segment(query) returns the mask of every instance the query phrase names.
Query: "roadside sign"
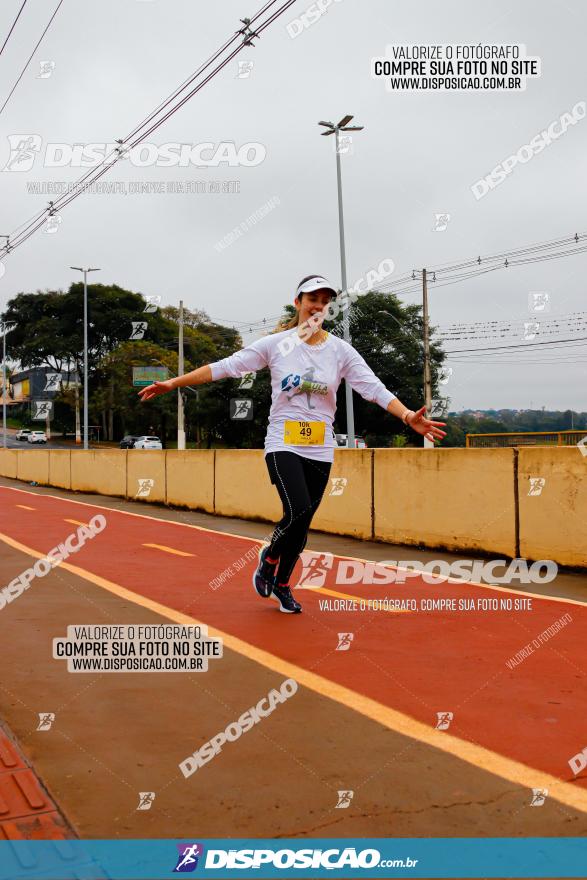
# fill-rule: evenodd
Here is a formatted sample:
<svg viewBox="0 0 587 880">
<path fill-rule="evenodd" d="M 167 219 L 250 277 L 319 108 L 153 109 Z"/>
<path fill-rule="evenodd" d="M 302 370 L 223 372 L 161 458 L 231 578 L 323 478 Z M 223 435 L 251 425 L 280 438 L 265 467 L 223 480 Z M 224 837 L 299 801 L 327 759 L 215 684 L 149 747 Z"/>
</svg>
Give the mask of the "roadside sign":
<svg viewBox="0 0 587 880">
<path fill-rule="evenodd" d="M 144 387 L 149 385 L 156 381 L 164 381 L 168 378 L 169 374 L 168 368 L 164 366 L 133 366 L 133 386 Z"/>
</svg>

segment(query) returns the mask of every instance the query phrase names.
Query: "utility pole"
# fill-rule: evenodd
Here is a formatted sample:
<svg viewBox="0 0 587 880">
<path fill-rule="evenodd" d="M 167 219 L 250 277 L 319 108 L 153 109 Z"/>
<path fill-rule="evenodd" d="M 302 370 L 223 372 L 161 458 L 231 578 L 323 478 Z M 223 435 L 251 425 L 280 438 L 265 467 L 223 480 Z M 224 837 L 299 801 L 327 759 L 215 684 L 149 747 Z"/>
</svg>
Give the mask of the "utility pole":
<svg viewBox="0 0 587 880">
<path fill-rule="evenodd" d="M 430 362 L 429 327 L 428 295 L 427 286 L 427 271 L 425 267 L 422 271 L 423 316 L 423 336 L 424 358 L 424 400 L 426 408 L 426 416 L 430 418 L 432 406 L 432 392 Z M 424 448 L 434 448 L 434 442 L 424 437 Z"/>
<path fill-rule="evenodd" d="M 423 338 L 422 342 L 423 354 L 423 381 L 424 401 L 426 409 L 426 415 L 430 419 L 432 407 L 432 392 L 431 369 L 429 319 L 427 277 L 427 268 L 421 269 L 422 281 L 423 313 Z M 434 442 L 424 438 L 424 448 L 434 448 Z M 377 314 L 388 317 L 392 317 L 399 324 L 394 316 L 387 312 L 378 310 Z M 412 280 L 417 279 L 416 270 L 412 270 Z M 433 273 L 432 280 L 435 281 L 435 273 Z"/>
<path fill-rule="evenodd" d="M 199 399 L 199 390 L 197 387 L 195 391 L 196 395 L 196 444 L 198 449 L 202 448 L 201 447 L 201 435 L 200 422 Z"/>
<path fill-rule="evenodd" d="M 181 388 L 177 388 L 178 400 L 177 425 L 177 449 L 185 450 L 186 446 L 185 437 L 184 414 L 184 406 Z M 184 320 L 183 305 L 183 301 L 179 302 L 179 326 L 178 349 L 178 375 L 181 376 L 184 372 L 184 358 L 183 335 Z"/>
<path fill-rule="evenodd" d="M 325 131 L 321 133 L 324 137 L 335 133 L 337 183 L 340 251 L 342 293 L 345 294 L 347 290 L 346 264 L 341 176 L 340 151 L 340 131 L 357 131 L 362 130 L 364 126 L 349 126 L 348 123 L 353 119 L 353 115 L 346 115 L 336 124 L 322 121 L 317 124 L 327 127 Z M 355 448 L 354 408 L 353 403 L 352 388 L 345 378 L 346 421 L 347 425 L 347 448 Z M 343 339 L 350 343 L 349 304 L 343 310 Z"/>
<path fill-rule="evenodd" d="M 2 329 L 3 346 L 2 367 L 2 408 L 3 430 L 3 447 L 7 448 L 7 384 L 6 361 L 6 335 L 15 328 L 16 324 L 8 324 L 4 323 L 0 325 Z"/>
<path fill-rule="evenodd" d="M 7 448 L 7 430 L 6 407 L 6 384 L 7 380 L 6 371 L 6 326 L 3 324 L 3 348 L 2 371 L 2 386 L 3 408 L 3 447 Z"/>
<path fill-rule="evenodd" d="M 45 433 L 47 441 L 51 440 L 51 419 L 49 411 L 46 417 L 46 422 Z M 45 375 L 45 384 L 47 384 L 46 377 Z M 61 383 L 59 383 L 59 387 L 61 387 Z"/>
</svg>

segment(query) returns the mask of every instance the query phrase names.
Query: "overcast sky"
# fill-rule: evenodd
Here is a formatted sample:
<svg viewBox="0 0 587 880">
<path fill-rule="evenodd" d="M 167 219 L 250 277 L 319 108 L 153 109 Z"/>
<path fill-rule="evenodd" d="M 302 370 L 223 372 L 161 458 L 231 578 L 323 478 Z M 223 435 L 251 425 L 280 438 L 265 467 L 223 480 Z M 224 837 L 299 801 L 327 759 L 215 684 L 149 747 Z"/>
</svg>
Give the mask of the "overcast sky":
<svg viewBox="0 0 587 880">
<path fill-rule="evenodd" d="M 274 320 L 304 274 L 317 272 L 340 284 L 334 139 L 319 137 L 318 120 L 337 121 L 348 112 L 363 126 L 342 161 L 348 276 L 351 283 L 387 259 L 395 262 L 397 278 L 413 268 L 450 263 L 585 232 L 587 120 L 582 119 L 478 201 L 470 187 L 587 96 L 587 5 L 579 0 L 560 2 L 528 0 L 419 0 L 338 0 L 310 27 L 291 25 L 311 4 L 300 0 L 266 30 L 255 47 L 243 50 L 237 59 L 255 62 L 249 76 L 239 78 L 236 59 L 147 140 L 153 142 L 262 144 L 263 161 L 253 167 L 134 167 L 126 160 L 110 170 L 103 181 L 136 182 L 240 181 L 240 193 L 84 194 L 64 209 L 57 233 L 39 232 L 4 260 L 5 271 L 0 281 L 0 309 L 16 292 L 67 287 L 75 277 L 69 265 L 102 267 L 93 278 L 161 298 L 163 303 L 203 309 L 219 323 Z M 52 198 L 28 191 L 32 182 L 77 180 L 85 169 L 42 167 L 46 143 L 106 143 L 125 136 L 237 29 L 242 14 L 253 15 L 262 3 L 201 3 L 190 0 L 65 0 L 33 61 L 0 118 L 0 169 L 10 160 L 9 135 L 37 134 L 43 143 L 31 170 L 1 172 L 0 233 L 10 233 Z M 584 341 L 571 349 L 535 348 L 500 359 L 487 356 L 449 362 L 455 371 L 444 389 L 453 409 L 501 407 L 587 410 L 587 361 Z M 391 92 L 371 76 L 371 60 L 390 44 L 525 43 L 528 55 L 541 57 L 542 73 L 519 92 Z M 433 325 L 511 319 L 520 334 L 503 342 L 521 343 L 523 323 L 537 318 L 528 311 L 528 292 L 548 291 L 550 311 L 541 321 L 585 310 L 586 254 L 517 268 L 430 291 L 430 314 Z M 57 4 L 57 0 L 29 0 L 0 59 L 1 105 Z M 233 243 L 219 250 L 215 245 L 271 199 L 273 208 Z M 22 0 L 4 0 L 0 8 L 0 44 L 11 26 Z M 449 349 L 500 344 L 481 340 L 446 344 Z M 451 214 L 445 231 L 433 231 L 437 213 Z M 41 60 L 56 62 L 50 77 L 38 78 Z"/>
</svg>

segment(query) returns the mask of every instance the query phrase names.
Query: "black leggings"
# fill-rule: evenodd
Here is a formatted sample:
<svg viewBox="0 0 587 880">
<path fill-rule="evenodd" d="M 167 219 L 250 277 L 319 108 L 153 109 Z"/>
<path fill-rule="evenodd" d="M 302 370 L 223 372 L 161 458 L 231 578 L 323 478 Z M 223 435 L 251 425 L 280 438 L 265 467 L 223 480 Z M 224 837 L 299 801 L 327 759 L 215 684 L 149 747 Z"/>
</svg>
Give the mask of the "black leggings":
<svg viewBox="0 0 587 880">
<path fill-rule="evenodd" d="M 278 584 L 288 584 L 295 565 L 306 544 L 310 523 L 319 505 L 328 482 L 331 466 L 331 462 L 317 461 L 288 451 L 268 452 L 265 458 L 271 480 L 278 490 L 283 506 L 283 517 L 274 530 L 267 556 L 273 559 L 279 557 L 280 561 L 276 574 Z"/>
</svg>

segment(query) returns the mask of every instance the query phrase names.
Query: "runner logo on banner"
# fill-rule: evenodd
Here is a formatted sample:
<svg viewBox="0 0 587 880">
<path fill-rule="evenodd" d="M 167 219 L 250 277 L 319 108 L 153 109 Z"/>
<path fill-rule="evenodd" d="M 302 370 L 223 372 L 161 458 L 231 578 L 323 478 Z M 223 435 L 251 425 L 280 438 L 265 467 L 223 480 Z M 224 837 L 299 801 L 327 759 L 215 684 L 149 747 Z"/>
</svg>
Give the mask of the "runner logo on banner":
<svg viewBox="0 0 587 880">
<path fill-rule="evenodd" d="M 32 401 L 32 420 L 45 420 L 53 418 L 53 401 L 44 401 L 39 400 L 35 401 Z"/>
<path fill-rule="evenodd" d="M 61 384 L 62 378 L 60 373 L 47 373 L 45 376 L 46 383 L 43 391 L 59 391 L 61 388 Z"/>
<path fill-rule="evenodd" d="M 148 327 L 148 323 L 145 321 L 132 321 L 132 329 L 131 336 L 128 338 L 131 340 L 142 340 Z"/>
</svg>

